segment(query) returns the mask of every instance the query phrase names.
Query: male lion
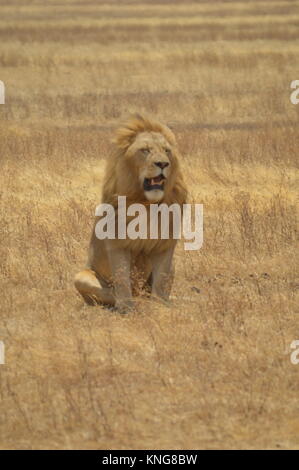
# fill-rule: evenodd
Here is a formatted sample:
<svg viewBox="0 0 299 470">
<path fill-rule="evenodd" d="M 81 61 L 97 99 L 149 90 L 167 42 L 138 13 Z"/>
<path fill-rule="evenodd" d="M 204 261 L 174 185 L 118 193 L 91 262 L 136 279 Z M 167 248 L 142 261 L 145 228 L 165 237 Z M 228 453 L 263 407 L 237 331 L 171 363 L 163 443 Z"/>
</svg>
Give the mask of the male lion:
<svg viewBox="0 0 299 470">
<path fill-rule="evenodd" d="M 146 209 L 148 218 L 150 203 L 164 203 L 168 206 L 175 203 L 181 206 L 186 202 L 187 193 L 179 166 L 179 154 L 174 135 L 167 126 L 136 114 L 117 130 L 114 142 L 116 148 L 114 154 L 109 160 L 107 165 L 101 202 L 113 205 L 115 212 L 115 223 L 117 227 L 118 196 L 126 196 L 127 207 L 134 203 L 142 204 Z M 90 304 L 102 303 L 115 306 L 121 313 L 127 313 L 133 306 L 132 297 L 141 285 L 149 289 L 152 297 L 167 300 L 169 296 L 173 278 L 172 260 L 176 241 L 170 234 L 169 239 L 162 239 L 160 226 L 158 239 L 107 239 L 96 238 L 95 227 L 100 218 L 96 218 L 90 242 L 88 263 L 86 269 L 78 273 L 75 278 L 75 286 L 86 302 Z M 171 218 L 170 225 L 173 231 L 173 222 Z M 128 224 L 130 217 L 124 222 Z"/>
</svg>

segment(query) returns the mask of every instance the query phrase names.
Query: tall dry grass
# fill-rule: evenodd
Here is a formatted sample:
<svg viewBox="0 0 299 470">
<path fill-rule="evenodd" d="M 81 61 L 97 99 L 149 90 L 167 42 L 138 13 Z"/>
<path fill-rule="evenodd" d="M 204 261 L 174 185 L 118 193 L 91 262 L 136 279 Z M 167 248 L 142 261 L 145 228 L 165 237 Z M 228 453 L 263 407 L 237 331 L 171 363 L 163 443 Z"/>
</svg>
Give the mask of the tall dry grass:
<svg viewBox="0 0 299 470">
<path fill-rule="evenodd" d="M 6 83 L 6 104 L 0 107 L 1 204 L 0 247 L 1 295 L 0 338 L 6 345 L 6 365 L 0 365 L 0 447 L 10 448 L 298 448 L 298 367 L 290 363 L 290 342 L 298 338 L 298 285 L 295 249 L 297 232 L 296 215 L 298 132 L 298 108 L 290 103 L 290 82 L 297 78 L 299 4 L 291 1 L 243 2 L 91 2 L 68 1 L 60 4 L 37 2 L 0 2 L 0 79 Z M 176 254 L 176 278 L 171 307 L 165 308 L 140 299 L 137 313 L 124 318 L 105 309 L 85 307 L 72 286 L 73 274 L 84 266 L 95 206 L 99 203 L 105 160 L 111 151 L 110 140 L 115 125 L 130 111 L 147 112 L 174 127 L 183 157 L 182 163 L 193 201 L 204 204 L 204 244 L 200 252 L 185 252 L 180 244 Z"/>
</svg>

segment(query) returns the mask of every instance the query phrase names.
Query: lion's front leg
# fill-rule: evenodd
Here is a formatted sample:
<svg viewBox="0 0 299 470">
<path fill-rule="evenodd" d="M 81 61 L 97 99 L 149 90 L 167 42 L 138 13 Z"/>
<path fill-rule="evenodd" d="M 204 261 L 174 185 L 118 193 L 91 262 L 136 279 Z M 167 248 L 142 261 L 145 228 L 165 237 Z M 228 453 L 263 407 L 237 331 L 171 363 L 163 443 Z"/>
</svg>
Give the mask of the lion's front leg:
<svg viewBox="0 0 299 470">
<path fill-rule="evenodd" d="M 107 250 L 111 273 L 113 281 L 115 300 L 115 305 L 119 312 L 124 314 L 129 312 L 133 307 L 132 293 L 130 275 L 131 259 L 131 255 L 129 251 L 118 247 L 111 241 L 107 240 Z"/>
<path fill-rule="evenodd" d="M 155 255 L 152 258 L 152 263 L 153 267 L 152 274 L 152 294 L 151 294 L 153 298 L 159 298 L 168 301 L 172 286 L 174 277 L 173 255 L 175 246 L 166 251 Z"/>
</svg>

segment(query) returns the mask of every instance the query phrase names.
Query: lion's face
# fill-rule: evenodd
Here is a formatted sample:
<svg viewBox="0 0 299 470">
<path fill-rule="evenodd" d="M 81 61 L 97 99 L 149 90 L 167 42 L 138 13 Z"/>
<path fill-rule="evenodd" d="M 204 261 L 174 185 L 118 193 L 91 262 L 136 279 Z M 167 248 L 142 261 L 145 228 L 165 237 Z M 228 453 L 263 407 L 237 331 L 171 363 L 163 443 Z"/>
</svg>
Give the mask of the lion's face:
<svg viewBox="0 0 299 470">
<path fill-rule="evenodd" d="M 157 202 L 163 200 L 165 192 L 176 167 L 176 160 L 170 144 L 162 134 L 158 132 L 141 132 L 136 137 L 134 141 L 127 151 L 126 154 L 127 161 L 131 168 L 131 171 L 134 171 L 139 183 L 140 191 L 143 191 L 145 197 L 148 201 Z"/>
<path fill-rule="evenodd" d="M 175 202 L 181 204 L 185 203 L 187 192 L 179 165 L 180 155 L 173 132 L 166 126 L 158 122 L 136 114 L 116 130 L 114 141 L 115 150 L 108 160 L 106 170 L 106 176 L 103 189 L 102 202 L 117 205 L 117 195 L 125 195 L 131 203 L 139 202 L 144 204 L 164 202 L 171 205 Z"/>
</svg>

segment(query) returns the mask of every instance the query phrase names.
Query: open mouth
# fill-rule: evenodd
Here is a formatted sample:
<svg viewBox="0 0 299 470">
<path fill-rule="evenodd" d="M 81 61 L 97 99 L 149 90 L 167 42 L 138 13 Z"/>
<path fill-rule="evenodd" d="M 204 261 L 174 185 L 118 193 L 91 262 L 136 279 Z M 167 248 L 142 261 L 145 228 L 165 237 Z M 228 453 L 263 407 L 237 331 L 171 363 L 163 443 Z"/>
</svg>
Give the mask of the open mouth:
<svg viewBox="0 0 299 470">
<path fill-rule="evenodd" d="M 156 190 L 163 190 L 164 188 L 164 184 L 166 179 L 164 175 L 161 174 L 156 177 L 152 178 L 145 178 L 144 181 L 143 186 L 145 191 Z"/>
</svg>

